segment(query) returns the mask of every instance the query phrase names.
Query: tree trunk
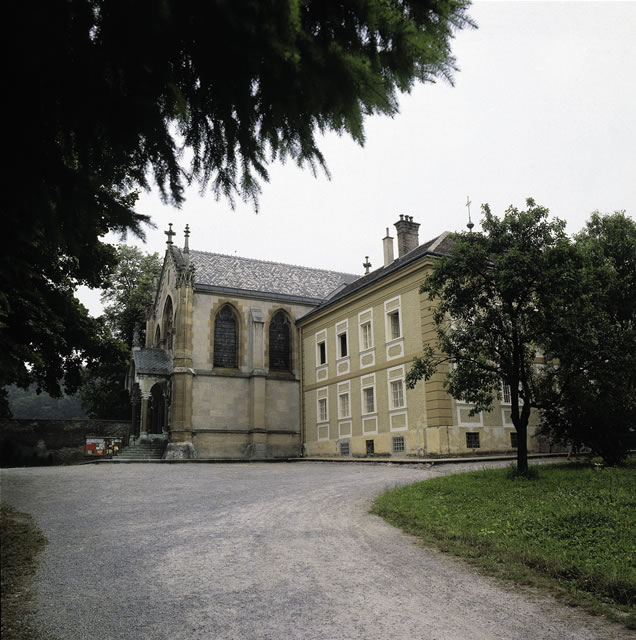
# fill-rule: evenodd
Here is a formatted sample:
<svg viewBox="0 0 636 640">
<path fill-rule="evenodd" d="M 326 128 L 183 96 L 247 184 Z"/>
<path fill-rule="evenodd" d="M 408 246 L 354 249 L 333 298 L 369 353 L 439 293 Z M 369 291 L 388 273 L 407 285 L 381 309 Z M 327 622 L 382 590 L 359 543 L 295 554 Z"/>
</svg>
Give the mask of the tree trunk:
<svg viewBox="0 0 636 640">
<path fill-rule="evenodd" d="M 519 425 L 515 425 L 517 433 L 517 474 L 527 476 L 528 474 L 528 460 L 527 431 L 527 421 L 520 420 Z"/>
</svg>

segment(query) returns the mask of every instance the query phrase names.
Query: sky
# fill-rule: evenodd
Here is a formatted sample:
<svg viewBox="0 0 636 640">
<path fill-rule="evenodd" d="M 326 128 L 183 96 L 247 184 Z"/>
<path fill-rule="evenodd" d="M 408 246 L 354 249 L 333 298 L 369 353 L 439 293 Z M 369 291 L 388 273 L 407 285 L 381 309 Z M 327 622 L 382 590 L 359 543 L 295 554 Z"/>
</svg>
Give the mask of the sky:
<svg viewBox="0 0 636 640">
<path fill-rule="evenodd" d="M 636 1 L 575 1 L 557 2 L 476 0 L 469 11 L 479 28 L 458 31 L 451 47 L 459 68 L 452 86 L 443 81 L 418 86 L 400 98 L 400 113 L 393 118 L 375 117 L 366 120 L 364 148 L 345 137 L 329 134 L 318 144 L 327 159 L 331 179 L 290 163 L 270 165 L 270 183 L 263 184 L 258 213 L 249 205 L 238 202 L 234 209 L 226 202 L 192 187 L 181 210 L 162 204 L 156 189 L 141 196 L 136 209 L 151 216 L 156 228 L 147 228 L 145 244 L 129 235 L 126 242 L 163 256 L 169 221 L 177 233 L 173 242 L 183 246 L 183 228 L 189 224 L 191 249 L 361 274 L 366 255 L 375 269 L 383 265 L 382 242 L 387 226 L 393 238 L 400 213 L 412 216 L 420 225 L 420 243 L 447 231 L 463 231 L 468 220 L 467 199 L 471 201 L 470 213 L 478 231 L 482 204 L 488 203 L 493 213 L 501 216 L 510 205 L 523 209 L 527 196 L 549 209 L 552 216 L 566 220 L 568 233 L 579 232 L 592 212 L 611 213 L 621 209 L 634 218 L 636 211 Z M 93 314 L 100 313 L 99 292 L 82 289 L 77 295 Z"/>
</svg>

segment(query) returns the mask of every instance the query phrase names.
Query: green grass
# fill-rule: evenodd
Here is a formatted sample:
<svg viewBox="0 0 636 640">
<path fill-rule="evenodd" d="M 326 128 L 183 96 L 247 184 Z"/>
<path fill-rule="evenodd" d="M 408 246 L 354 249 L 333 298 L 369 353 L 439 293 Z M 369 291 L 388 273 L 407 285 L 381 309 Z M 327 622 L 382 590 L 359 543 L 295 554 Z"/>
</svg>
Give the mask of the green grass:
<svg viewBox="0 0 636 640">
<path fill-rule="evenodd" d="M 30 603 L 30 588 L 32 578 L 35 572 L 37 555 L 46 545 L 46 539 L 28 515 L 15 510 L 3 504 L 0 508 L 0 533 L 1 583 L 0 594 L 2 611 L 0 636 L 4 640 L 36 640 L 40 637 L 27 620 Z"/>
<path fill-rule="evenodd" d="M 592 613 L 603 613 L 636 629 L 636 461 L 632 460 L 625 468 L 601 468 L 589 463 L 577 463 L 534 467 L 532 479 L 516 478 L 510 469 L 487 470 L 438 478 L 389 491 L 377 500 L 372 511 L 409 533 L 419 536 L 424 543 L 463 557 L 490 574 L 551 589 L 569 603 L 582 606 Z"/>
</svg>

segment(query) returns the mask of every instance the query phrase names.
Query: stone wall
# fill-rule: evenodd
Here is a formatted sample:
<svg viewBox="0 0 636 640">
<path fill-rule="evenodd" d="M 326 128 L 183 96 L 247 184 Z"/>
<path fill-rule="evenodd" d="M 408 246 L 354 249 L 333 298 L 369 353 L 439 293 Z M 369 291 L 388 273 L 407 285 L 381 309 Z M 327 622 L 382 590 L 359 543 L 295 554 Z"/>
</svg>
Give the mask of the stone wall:
<svg viewBox="0 0 636 640">
<path fill-rule="evenodd" d="M 4 467 L 68 464 L 82 462 L 87 459 L 84 455 L 85 440 L 87 436 L 106 437 L 120 437 L 127 444 L 130 431 L 130 422 L 122 421 L 80 419 L 72 420 L 50 420 L 6 419 L 0 421 L 0 465 Z"/>
</svg>

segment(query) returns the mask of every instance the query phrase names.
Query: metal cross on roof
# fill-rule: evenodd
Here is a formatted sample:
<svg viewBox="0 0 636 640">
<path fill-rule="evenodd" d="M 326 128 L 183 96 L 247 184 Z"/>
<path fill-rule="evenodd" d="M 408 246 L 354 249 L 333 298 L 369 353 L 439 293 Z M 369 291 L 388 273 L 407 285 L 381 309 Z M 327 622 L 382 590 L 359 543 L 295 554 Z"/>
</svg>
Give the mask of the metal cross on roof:
<svg viewBox="0 0 636 640">
<path fill-rule="evenodd" d="M 470 212 L 470 205 L 472 204 L 468 196 L 467 195 L 467 199 L 466 206 L 468 210 L 468 216 L 469 220 L 466 226 L 469 230 L 471 233 L 474 226 L 474 223 L 472 223 Z"/>
<path fill-rule="evenodd" d="M 362 266 L 365 268 L 365 274 L 368 274 L 372 265 L 369 261 L 369 256 L 365 256 L 366 261 L 364 262 Z"/>
<path fill-rule="evenodd" d="M 172 223 L 169 223 L 169 230 L 164 232 L 164 234 L 168 236 L 167 244 L 171 245 L 173 244 L 172 237 L 177 234 L 172 230 Z"/>
</svg>

